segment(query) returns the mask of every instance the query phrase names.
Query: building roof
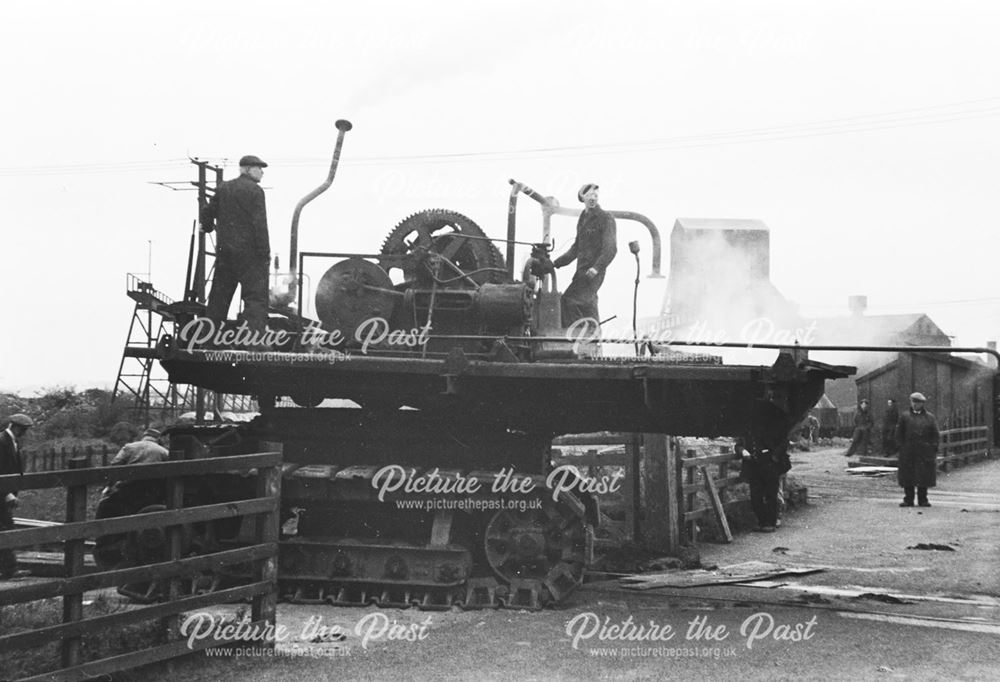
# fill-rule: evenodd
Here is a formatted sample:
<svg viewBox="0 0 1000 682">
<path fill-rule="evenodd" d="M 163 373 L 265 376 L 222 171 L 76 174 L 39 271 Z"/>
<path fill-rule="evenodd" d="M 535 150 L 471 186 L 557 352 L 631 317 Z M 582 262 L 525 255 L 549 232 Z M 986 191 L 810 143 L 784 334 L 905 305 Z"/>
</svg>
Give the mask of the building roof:
<svg viewBox="0 0 1000 682">
<path fill-rule="evenodd" d="M 860 315 L 823 318 L 813 318 L 805 321 L 807 325 L 814 323 L 819 343 L 842 343 L 846 345 L 892 345 L 904 340 L 917 345 L 950 345 L 950 338 L 930 317 L 923 313 L 908 313 L 884 315 Z"/>
<path fill-rule="evenodd" d="M 912 355 L 923 357 L 940 364 L 947 364 L 970 371 L 975 371 L 983 369 L 990 369 L 989 365 L 974 357 L 964 356 L 953 354 L 945 354 L 938 352 L 916 352 Z M 895 359 L 856 378 L 855 383 L 868 382 L 881 375 L 896 368 L 899 364 L 898 354 Z"/>
<path fill-rule="evenodd" d="M 673 229 L 681 228 L 687 230 L 730 230 L 753 231 L 769 232 L 769 228 L 763 221 L 754 219 L 732 219 L 710 218 L 677 218 Z"/>
<path fill-rule="evenodd" d="M 825 409 L 836 408 L 836 405 L 830 400 L 828 396 L 824 393 L 814 407 L 820 409 Z"/>
</svg>

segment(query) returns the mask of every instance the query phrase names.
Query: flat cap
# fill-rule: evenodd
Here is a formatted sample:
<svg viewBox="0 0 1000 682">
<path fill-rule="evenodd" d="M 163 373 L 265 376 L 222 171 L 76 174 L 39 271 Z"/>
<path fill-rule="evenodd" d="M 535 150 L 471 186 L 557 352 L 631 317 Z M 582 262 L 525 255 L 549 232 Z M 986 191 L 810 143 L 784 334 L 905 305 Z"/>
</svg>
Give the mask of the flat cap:
<svg viewBox="0 0 1000 682">
<path fill-rule="evenodd" d="M 268 164 L 255 155 L 246 155 L 241 158 L 239 162 L 239 167 L 251 167 L 255 166 L 263 168 L 267 168 Z"/>
<path fill-rule="evenodd" d="M 159 438 L 162 434 L 158 429 L 152 428 L 146 428 L 142 435 L 143 438 L 148 437 Z"/>
<path fill-rule="evenodd" d="M 922 393 L 918 392 L 914 392 L 909 396 L 910 400 L 924 402 L 926 402 L 926 397 Z"/>
<path fill-rule="evenodd" d="M 582 186 L 578 192 L 578 200 L 582 202 L 584 201 L 584 195 L 592 190 L 599 189 L 599 185 L 592 183 L 587 183 Z"/>
<path fill-rule="evenodd" d="M 33 427 L 33 420 L 28 416 L 22 413 L 18 413 L 10 416 L 9 421 L 12 424 L 16 424 L 25 427 Z"/>
</svg>

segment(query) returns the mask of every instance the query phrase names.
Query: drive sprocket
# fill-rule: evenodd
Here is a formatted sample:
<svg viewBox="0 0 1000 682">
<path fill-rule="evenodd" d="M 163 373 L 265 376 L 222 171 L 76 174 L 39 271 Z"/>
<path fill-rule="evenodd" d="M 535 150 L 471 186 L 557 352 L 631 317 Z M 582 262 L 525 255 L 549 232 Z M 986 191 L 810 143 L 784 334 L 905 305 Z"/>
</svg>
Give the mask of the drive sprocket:
<svg viewBox="0 0 1000 682">
<path fill-rule="evenodd" d="M 437 275 L 439 283 L 473 286 L 489 283 L 500 283 L 506 280 L 504 260 L 499 250 L 476 223 L 460 213 L 443 209 L 429 209 L 411 215 L 397 225 L 383 243 L 379 265 L 391 274 L 395 283 L 430 287 L 435 277 L 429 263 L 434 256 L 441 257 L 442 263 Z M 392 275 L 402 271 L 402 282 Z"/>
</svg>

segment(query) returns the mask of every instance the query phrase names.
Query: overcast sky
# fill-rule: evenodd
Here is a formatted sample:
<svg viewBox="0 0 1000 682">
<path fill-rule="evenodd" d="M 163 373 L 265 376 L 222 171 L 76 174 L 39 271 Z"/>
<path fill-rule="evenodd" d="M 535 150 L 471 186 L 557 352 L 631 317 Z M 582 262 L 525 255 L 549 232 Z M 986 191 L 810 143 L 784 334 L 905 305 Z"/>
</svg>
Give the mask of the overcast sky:
<svg viewBox="0 0 1000 682">
<path fill-rule="evenodd" d="M 666 240 L 676 217 L 755 218 L 771 227 L 771 279 L 809 314 L 839 315 L 849 294 L 868 294 L 871 312 L 926 312 L 960 343 L 979 345 L 1000 335 L 997 217 L 1000 207 L 1000 8 L 989 2 L 510 2 L 257 3 L 251 2 L 91 2 L 6 2 L 0 24 L 0 56 L 5 66 L 0 198 L 4 258 L 0 271 L 5 316 L 0 341 L 0 390 L 53 385 L 110 385 L 114 382 L 131 312 L 124 274 L 145 271 L 151 240 L 153 284 L 173 298 L 181 297 L 195 196 L 150 183 L 193 179 L 189 155 L 226 163 L 229 178 L 240 155 L 254 153 L 271 163 L 264 176 L 273 250 L 285 259 L 293 205 L 325 178 L 339 117 L 352 120 L 335 186 L 303 211 L 300 249 L 375 251 L 395 224 L 414 211 L 441 206 L 467 214 L 493 236 L 504 236 L 508 177 L 523 181 L 573 207 L 580 183 L 599 182 L 604 208 L 640 211 L 657 223 Z M 602 289 L 602 313 L 629 316 L 633 265 L 624 249 Z M 657 312 L 666 280 L 643 280 L 639 313 Z M 520 236 L 538 238 L 541 215 L 530 200 L 522 200 Z M 648 270 L 649 240 L 639 225 L 622 223 L 619 241 L 641 240 Z M 564 248 L 573 237 L 573 221 L 563 218 L 554 234 Z"/>
</svg>

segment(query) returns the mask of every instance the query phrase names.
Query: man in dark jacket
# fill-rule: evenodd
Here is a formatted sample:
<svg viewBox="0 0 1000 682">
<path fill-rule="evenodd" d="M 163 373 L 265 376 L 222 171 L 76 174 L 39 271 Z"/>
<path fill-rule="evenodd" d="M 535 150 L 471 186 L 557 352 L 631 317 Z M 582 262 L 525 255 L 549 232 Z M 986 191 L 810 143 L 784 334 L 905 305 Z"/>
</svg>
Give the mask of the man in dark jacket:
<svg viewBox="0 0 1000 682">
<path fill-rule="evenodd" d="M 598 185 L 589 182 L 578 191 L 578 199 L 587 206 L 578 219 L 575 241 L 568 251 L 553 261 L 554 268 L 564 267 L 576 259 L 577 268 L 571 283 L 562 295 L 561 302 L 563 327 L 568 327 L 579 319 L 592 318 L 599 324 L 598 292 L 604 280 L 606 269 L 617 253 L 615 220 L 598 205 Z"/>
<path fill-rule="evenodd" d="M 27 430 L 33 425 L 33 421 L 26 415 L 18 413 L 10 417 L 9 424 L 5 430 L 0 433 L 0 475 L 17 474 L 23 474 L 23 465 L 20 453 L 20 441 Z M 0 510 L 0 531 L 14 529 L 13 512 L 19 503 L 16 491 L 11 491 L 4 494 Z M 0 579 L 9 579 L 15 574 L 17 563 L 13 550 L 4 549 L 0 551 Z"/>
<path fill-rule="evenodd" d="M 786 413 L 769 399 L 755 401 L 752 414 L 752 430 L 750 435 L 737 441 L 736 452 L 741 455 L 740 479 L 748 482 L 751 506 L 758 522 L 757 532 L 774 532 L 778 524 L 779 504 L 779 490 L 781 477 L 790 470 L 791 464 L 788 452 L 788 436 L 792 426 L 789 422 Z"/>
<path fill-rule="evenodd" d="M 870 438 L 874 423 L 874 419 L 869 407 L 869 401 L 863 398 L 860 402 L 854 418 L 854 430 L 851 444 L 845 455 L 849 457 L 860 451 L 861 455 L 866 456 L 869 454 L 870 446 Z"/>
<path fill-rule="evenodd" d="M 937 454 L 940 436 L 935 416 L 924 408 L 926 399 L 923 394 L 916 392 L 910 395 L 910 409 L 901 414 L 897 423 L 895 434 L 895 441 L 899 448 L 897 474 L 898 484 L 904 489 L 904 498 L 901 507 L 914 507 L 914 489 L 916 488 L 917 501 L 920 507 L 931 507 L 927 497 L 927 488 L 936 486 Z"/>
<path fill-rule="evenodd" d="M 217 231 L 215 272 L 207 307 L 207 316 L 218 324 L 224 321 L 237 286 L 241 287 L 245 320 L 252 331 L 263 333 L 266 323 L 270 250 L 264 190 L 259 186 L 266 164 L 258 156 L 243 156 L 240 161 L 240 176 L 219 185 L 209 203 L 202 211 L 202 226 L 205 232 Z"/>
<path fill-rule="evenodd" d="M 894 399 L 890 398 L 887 401 L 887 405 L 882 424 L 882 438 L 883 454 L 888 457 L 894 457 L 898 449 L 895 439 L 895 431 L 900 415 L 898 407 Z"/>
</svg>

